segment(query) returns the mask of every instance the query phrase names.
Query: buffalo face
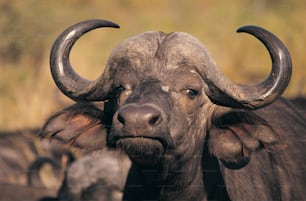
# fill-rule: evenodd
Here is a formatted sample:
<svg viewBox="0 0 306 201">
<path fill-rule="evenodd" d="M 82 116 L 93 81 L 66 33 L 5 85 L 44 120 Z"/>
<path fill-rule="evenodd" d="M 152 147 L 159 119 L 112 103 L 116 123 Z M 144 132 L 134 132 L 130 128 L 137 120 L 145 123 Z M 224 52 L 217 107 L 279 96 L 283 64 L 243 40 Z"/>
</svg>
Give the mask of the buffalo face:
<svg viewBox="0 0 306 201">
<path fill-rule="evenodd" d="M 115 48 L 109 59 L 108 66 L 113 76 L 111 89 L 110 91 L 111 101 L 105 104 L 105 111 L 112 110 L 113 117 L 110 125 L 111 129 L 107 139 L 109 145 L 113 147 L 118 146 L 127 152 L 133 161 L 143 165 L 155 165 L 160 163 L 165 160 L 174 160 L 174 158 L 182 157 L 189 158 L 193 155 L 200 154 L 202 150 L 203 139 L 205 138 L 205 129 L 208 116 L 202 115 L 209 113 L 210 102 L 204 91 L 206 86 L 196 67 L 206 62 L 202 58 L 203 50 L 197 45 L 199 42 L 191 36 L 183 33 L 166 34 L 159 32 L 149 32 L 131 38 L 125 41 Z M 178 41 L 188 41 L 186 43 Z M 194 150 L 189 148 L 194 146 Z M 193 42 L 193 46 L 189 43 Z"/>
</svg>

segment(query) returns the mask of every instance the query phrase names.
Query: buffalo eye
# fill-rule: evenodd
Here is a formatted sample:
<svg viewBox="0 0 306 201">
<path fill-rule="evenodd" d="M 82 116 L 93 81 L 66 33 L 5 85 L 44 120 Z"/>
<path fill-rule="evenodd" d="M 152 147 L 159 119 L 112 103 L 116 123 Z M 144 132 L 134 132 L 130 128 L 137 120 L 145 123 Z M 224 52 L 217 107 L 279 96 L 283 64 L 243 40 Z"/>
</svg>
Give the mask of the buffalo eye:
<svg viewBox="0 0 306 201">
<path fill-rule="evenodd" d="M 122 85 L 118 85 L 120 86 L 115 87 L 113 91 L 112 92 L 112 97 L 115 98 L 119 96 L 125 89 L 126 88 Z"/>
<path fill-rule="evenodd" d="M 122 85 L 121 85 L 114 87 L 114 88 L 111 92 L 109 96 L 110 99 L 117 99 L 120 95 L 125 89 L 126 88 Z"/>
<path fill-rule="evenodd" d="M 119 93 L 125 90 L 125 87 L 122 85 L 121 85 L 117 87 L 116 90 L 118 93 Z"/>
<path fill-rule="evenodd" d="M 190 89 L 186 89 L 185 92 L 188 97 L 188 98 L 193 99 L 197 96 L 199 95 L 199 91 L 195 90 L 196 89 L 192 89 L 188 88 Z"/>
<path fill-rule="evenodd" d="M 126 99 L 131 95 L 132 91 L 131 87 L 129 85 L 123 86 L 124 85 L 120 85 L 117 87 L 117 91 L 116 89 L 118 96 L 117 94 L 118 102 L 119 105 L 125 102 Z"/>
</svg>

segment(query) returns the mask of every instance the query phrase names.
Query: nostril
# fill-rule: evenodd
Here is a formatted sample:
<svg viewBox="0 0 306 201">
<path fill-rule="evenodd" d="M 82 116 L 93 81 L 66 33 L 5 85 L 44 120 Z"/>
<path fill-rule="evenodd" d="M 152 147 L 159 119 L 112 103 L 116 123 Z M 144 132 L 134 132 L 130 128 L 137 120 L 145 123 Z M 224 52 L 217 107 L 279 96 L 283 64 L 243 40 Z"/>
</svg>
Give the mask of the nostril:
<svg viewBox="0 0 306 201">
<path fill-rule="evenodd" d="M 155 115 L 157 116 L 153 116 L 149 121 L 149 124 L 152 126 L 157 125 L 160 121 L 160 116 L 159 115 Z"/>
<path fill-rule="evenodd" d="M 125 120 L 123 116 L 119 113 L 117 117 L 118 121 L 122 124 L 124 125 L 125 124 Z"/>
</svg>

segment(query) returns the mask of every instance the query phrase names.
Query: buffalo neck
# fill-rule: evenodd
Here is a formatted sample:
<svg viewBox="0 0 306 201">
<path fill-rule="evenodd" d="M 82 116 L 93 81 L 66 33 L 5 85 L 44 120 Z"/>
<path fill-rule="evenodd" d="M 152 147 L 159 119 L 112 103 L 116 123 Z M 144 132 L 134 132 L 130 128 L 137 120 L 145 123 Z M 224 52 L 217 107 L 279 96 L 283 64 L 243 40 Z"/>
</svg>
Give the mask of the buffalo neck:
<svg viewBox="0 0 306 201">
<path fill-rule="evenodd" d="M 159 201 L 186 200 L 201 201 L 206 200 L 205 196 L 202 171 L 201 164 L 201 158 L 195 157 L 190 158 L 192 159 L 187 160 L 182 163 L 166 162 L 158 166 L 147 168 L 149 167 L 143 167 L 133 163 L 129 173 L 125 188 L 124 196 L 124 200 L 131 200 L 135 201 L 146 200 L 161 200 Z"/>
</svg>

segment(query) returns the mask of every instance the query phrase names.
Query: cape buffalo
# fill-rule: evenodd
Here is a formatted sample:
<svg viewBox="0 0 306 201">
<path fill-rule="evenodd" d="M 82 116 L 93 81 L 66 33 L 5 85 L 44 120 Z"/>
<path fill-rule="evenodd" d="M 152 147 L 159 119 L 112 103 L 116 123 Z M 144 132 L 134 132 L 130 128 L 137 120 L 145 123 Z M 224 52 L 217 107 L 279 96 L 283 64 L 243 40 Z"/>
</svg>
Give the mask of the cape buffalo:
<svg viewBox="0 0 306 201">
<path fill-rule="evenodd" d="M 3 183 L 15 185 L 28 185 L 28 177 L 32 178 L 36 178 L 28 175 L 34 172 L 31 172 L 32 165 L 35 169 L 35 163 L 41 159 L 41 157 L 46 157 L 52 159 L 57 163 L 62 163 L 63 166 L 66 158 L 68 161 L 73 154 L 69 149 L 64 148 L 59 144 L 50 144 L 48 139 L 42 141 L 39 136 L 40 128 L 36 128 L 34 129 L 25 129 L 14 131 L 0 131 L 0 183 L 3 184 Z M 52 188 L 62 181 L 51 182 L 49 179 L 46 183 L 40 183 Z M 44 177 L 49 175 L 47 170 L 43 168 L 37 168 L 39 171 L 39 175 Z M 62 167 L 63 169 L 66 167 Z M 0 195 L 1 198 L 1 192 Z"/>
<path fill-rule="evenodd" d="M 79 159 L 72 164 L 67 170 L 64 181 L 58 193 L 58 200 L 65 201 L 65 200 L 82 201 L 86 201 L 90 200 L 97 201 L 118 201 L 122 200 L 123 191 L 126 179 L 130 165 L 130 161 L 128 157 L 119 152 L 110 151 L 105 149 L 97 154 L 92 155 L 88 155 Z"/>
<path fill-rule="evenodd" d="M 67 155 L 67 162 L 66 160 L 64 164 L 62 164 L 63 162 L 48 156 L 40 156 L 35 159 L 29 166 L 27 174 L 27 182 L 28 186 L 37 187 L 45 187 L 41 177 L 41 170 L 44 166 L 49 165 L 50 168 L 48 174 L 49 176 L 48 181 L 52 180 L 53 179 L 54 187 L 58 187 L 60 186 L 62 182 L 64 177 L 64 173 L 69 165 L 75 160 L 75 158 L 73 154 L 69 152 L 66 153 L 62 153 Z"/>
<path fill-rule="evenodd" d="M 69 60 L 70 51 L 76 41 L 85 33 L 99 27 L 120 27 L 114 23 L 103 20 L 87 20 L 74 25 L 63 32 L 55 42 L 51 50 L 50 63 L 52 76 L 59 89 L 67 96 L 79 103 L 52 116 L 43 127 L 41 136 L 56 139 L 70 145 L 88 150 L 94 150 L 106 148 L 123 150 L 129 157 L 132 162 L 124 189 L 123 200 L 161 200 L 165 201 L 182 200 L 202 201 L 207 200 L 246 200 L 250 201 L 283 200 L 306 200 L 306 149 L 306 120 L 296 113 L 296 109 L 287 101 L 280 97 L 290 81 L 291 73 L 291 58 L 285 45 L 274 35 L 265 29 L 255 26 L 243 26 L 237 32 L 246 32 L 258 38 L 266 47 L 272 60 L 272 69 L 268 77 L 263 81 L 254 85 L 235 84 L 220 72 L 210 54 L 200 41 L 187 33 L 175 32 L 167 34 L 159 31 L 146 32 L 129 38 L 117 45 L 110 55 L 103 74 L 94 81 L 84 79 L 73 70 Z M 104 101 L 104 107 L 97 107 L 91 102 Z"/>
</svg>

